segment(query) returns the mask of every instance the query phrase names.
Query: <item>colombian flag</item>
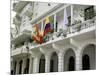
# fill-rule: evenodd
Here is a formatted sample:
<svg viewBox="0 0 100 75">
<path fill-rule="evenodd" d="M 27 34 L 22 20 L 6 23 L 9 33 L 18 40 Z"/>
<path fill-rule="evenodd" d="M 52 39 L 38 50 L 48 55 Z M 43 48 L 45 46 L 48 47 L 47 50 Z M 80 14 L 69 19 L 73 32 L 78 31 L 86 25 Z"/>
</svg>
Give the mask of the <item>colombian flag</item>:
<svg viewBox="0 0 100 75">
<path fill-rule="evenodd" d="M 47 16 L 45 20 L 45 24 L 44 35 L 45 35 L 50 32 L 51 32 L 52 29 L 51 28 L 49 17 Z"/>
</svg>

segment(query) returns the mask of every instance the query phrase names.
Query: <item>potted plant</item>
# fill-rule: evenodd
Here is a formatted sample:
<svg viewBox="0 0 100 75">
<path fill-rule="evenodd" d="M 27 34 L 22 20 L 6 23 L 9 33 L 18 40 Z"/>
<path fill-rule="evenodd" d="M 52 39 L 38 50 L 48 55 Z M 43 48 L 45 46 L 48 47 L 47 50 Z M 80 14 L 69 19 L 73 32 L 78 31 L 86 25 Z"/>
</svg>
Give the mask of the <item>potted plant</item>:
<svg viewBox="0 0 100 75">
<path fill-rule="evenodd" d="M 77 23 L 78 27 L 77 25 L 77 31 L 80 31 L 81 29 L 81 20 L 78 20 Z"/>
</svg>

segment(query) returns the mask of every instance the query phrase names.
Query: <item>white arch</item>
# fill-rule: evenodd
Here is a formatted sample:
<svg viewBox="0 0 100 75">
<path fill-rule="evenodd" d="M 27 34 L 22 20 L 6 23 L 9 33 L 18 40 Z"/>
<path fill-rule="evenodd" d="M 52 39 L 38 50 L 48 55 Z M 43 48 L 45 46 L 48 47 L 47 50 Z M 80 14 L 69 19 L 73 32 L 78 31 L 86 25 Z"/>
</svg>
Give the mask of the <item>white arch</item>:
<svg viewBox="0 0 100 75">
<path fill-rule="evenodd" d="M 67 51 L 66 49 L 63 55 L 64 65 L 63 69 L 65 70 L 63 71 L 67 71 L 68 69 L 69 63 L 68 65 L 69 61 L 69 59 L 72 55 L 73 56 L 75 61 L 76 61 L 76 57 L 75 50 L 74 48 L 69 47 L 68 49 L 67 47 Z M 71 50 L 71 55 L 67 54 L 67 59 L 66 57 L 66 53 L 69 53 Z M 75 67 L 74 65 L 74 69 L 75 71 Z M 73 64 L 75 65 L 76 62 Z M 67 64 L 67 65 L 66 66 L 66 64 Z"/>
<path fill-rule="evenodd" d="M 82 55 L 86 47 L 92 44 L 95 46 L 96 46 L 96 43 L 94 42 L 88 42 L 90 43 L 86 43 L 82 46 L 81 47 L 81 53 L 80 51 L 81 54 L 79 55 Z"/>
<path fill-rule="evenodd" d="M 72 46 L 68 46 L 70 47 L 65 48 L 62 53 L 63 53 L 63 58 L 64 56 L 69 49 L 71 49 L 75 54 L 75 58 L 76 56 L 76 48 Z"/>
<path fill-rule="evenodd" d="M 81 60 L 84 54 L 88 54 L 90 58 L 90 69 L 95 69 L 95 65 L 96 65 L 95 60 L 96 58 L 95 58 L 95 53 L 94 53 L 94 50 L 92 50 L 92 53 L 91 52 L 88 52 L 88 51 L 86 52 L 86 49 L 88 46 L 93 45 L 96 46 L 96 44 L 95 43 L 92 43 L 91 42 L 86 44 L 82 47 L 82 50 L 81 50 L 81 55 L 80 54 Z M 85 51 L 85 53 L 84 52 Z M 89 50 L 90 51 L 90 50 Z M 93 54 L 92 54 L 93 53 Z M 92 56 L 91 56 L 92 55 Z"/>
<path fill-rule="evenodd" d="M 58 57 L 58 53 L 55 51 L 51 53 L 50 58 L 50 62 L 51 62 L 53 54 L 56 53 L 57 59 L 57 61 L 56 60 L 54 57 L 53 60 L 56 61 L 54 64 L 56 64 L 54 66 L 56 67 L 53 67 L 55 73 L 56 72 L 58 71 L 58 59 L 59 61 Z M 50 65 L 51 65 L 51 64 L 50 63 Z M 50 68 L 51 68 L 51 67 L 50 66 Z"/>
</svg>

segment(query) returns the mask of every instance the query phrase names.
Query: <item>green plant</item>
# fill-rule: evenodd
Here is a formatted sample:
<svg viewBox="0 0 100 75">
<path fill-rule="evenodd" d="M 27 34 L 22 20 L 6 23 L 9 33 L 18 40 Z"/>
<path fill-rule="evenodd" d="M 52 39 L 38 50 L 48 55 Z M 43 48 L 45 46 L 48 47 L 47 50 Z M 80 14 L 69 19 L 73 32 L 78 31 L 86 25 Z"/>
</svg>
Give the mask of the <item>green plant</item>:
<svg viewBox="0 0 100 75">
<path fill-rule="evenodd" d="M 80 31 L 81 29 L 81 24 L 78 24 L 77 29 L 77 31 Z"/>
</svg>

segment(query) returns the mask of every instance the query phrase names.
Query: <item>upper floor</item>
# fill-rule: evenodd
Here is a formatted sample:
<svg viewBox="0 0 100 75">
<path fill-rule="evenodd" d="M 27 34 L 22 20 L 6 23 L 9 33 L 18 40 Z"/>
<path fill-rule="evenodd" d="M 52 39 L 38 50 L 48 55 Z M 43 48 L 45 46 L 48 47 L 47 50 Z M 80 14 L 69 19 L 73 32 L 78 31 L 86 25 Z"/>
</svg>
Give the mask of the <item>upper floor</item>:
<svg viewBox="0 0 100 75">
<path fill-rule="evenodd" d="M 39 26 L 40 30 L 43 30 L 44 28 L 45 23 L 45 19 L 48 15 L 49 16 L 50 24 L 52 25 L 53 31 L 54 32 L 47 34 L 49 35 L 46 35 L 45 39 L 44 44 L 57 41 L 70 37 L 77 36 L 75 35 L 86 33 L 92 30 L 92 31 L 95 30 L 95 24 L 96 26 L 95 20 L 96 20 L 95 16 L 96 16 L 95 10 L 96 12 L 95 6 L 89 5 L 84 5 L 68 4 L 51 3 L 32 2 L 30 2 L 26 4 L 26 7 L 25 5 L 22 12 L 21 10 L 21 13 L 17 16 L 20 16 L 21 20 L 20 25 L 16 25 L 18 32 L 18 33 L 14 38 L 13 40 L 12 38 L 12 45 L 13 43 L 16 47 L 17 49 L 19 46 L 23 46 L 25 41 L 28 41 L 31 46 L 35 46 L 33 47 L 40 45 L 36 43 L 32 40 L 31 35 L 32 37 L 31 32 L 33 31 L 32 26 L 32 25 L 37 24 Z M 24 14 L 26 10 L 31 10 L 32 14 L 31 17 L 33 18 L 30 18 L 27 14 L 29 13 L 25 14 Z M 67 23 L 67 26 L 64 24 Z"/>
</svg>

